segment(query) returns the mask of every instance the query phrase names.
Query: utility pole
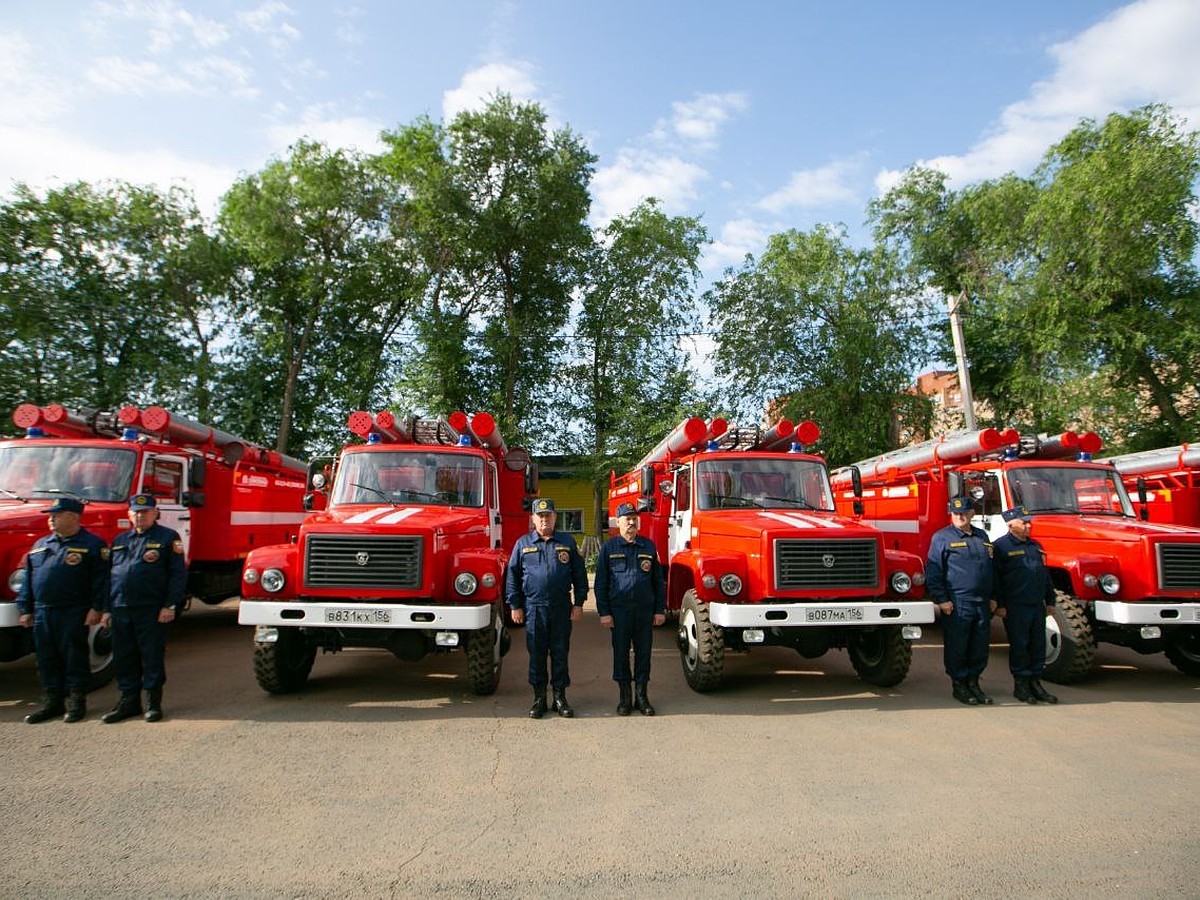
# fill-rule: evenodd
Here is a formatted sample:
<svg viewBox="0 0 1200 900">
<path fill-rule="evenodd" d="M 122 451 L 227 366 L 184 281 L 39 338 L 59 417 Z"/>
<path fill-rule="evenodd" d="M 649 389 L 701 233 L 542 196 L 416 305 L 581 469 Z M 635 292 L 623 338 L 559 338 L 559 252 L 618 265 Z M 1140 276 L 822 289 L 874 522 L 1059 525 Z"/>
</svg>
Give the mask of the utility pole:
<svg viewBox="0 0 1200 900">
<path fill-rule="evenodd" d="M 965 302 L 966 294 L 965 289 L 956 297 L 948 297 L 947 300 L 953 341 L 956 357 L 958 375 L 966 430 L 976 430 L 976 423 L 973 397 L 960 316 L 960 305 Z"/>
</svg>

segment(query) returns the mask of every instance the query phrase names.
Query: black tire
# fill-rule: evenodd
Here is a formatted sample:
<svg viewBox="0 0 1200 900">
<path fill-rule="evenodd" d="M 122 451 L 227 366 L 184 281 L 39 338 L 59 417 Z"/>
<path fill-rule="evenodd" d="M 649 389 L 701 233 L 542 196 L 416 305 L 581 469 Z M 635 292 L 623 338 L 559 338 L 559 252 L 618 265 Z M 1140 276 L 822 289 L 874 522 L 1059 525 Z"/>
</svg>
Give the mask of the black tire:
<svg viewBox="0 0 1200 900">
<path fill-rule="evenodd" d="M 114 678 L 113 659 L 113 649 L 110 629 L 100 625 L 88 626 L 89 683 L 87 691 L 94 691 L 109 683 Z"/>
<path fill-rule="evenodd" d="M 854 668 L 861 679 L 869 684 L 882 687 L 895 686 L 904 680 L 911 666 L 912 654 L 911 643 L 903 638 L 901 626 L 879 626 L 854 629 L 848 644 L 848 652 Z"/>
<path fill-rule="evenodd" d="M 1168 635 L 1166 643 L 1165 652 L 1167 659 L 1181 672 L 1188 675 L 1200 677 L 1200 626 L 1184 626 L 1173 629 Z"/>
<path fill-rule="evenodd" d="M 291 693 L 301 689 L 309 677 L 316 655 L 316 646 L 310 643 L 298 628 L 277 628 L 278 640 L 268 643 L 255 642 L 254 661 L 254 672 L 257 682 L 264 691 L 273 694 Z"/>
<path fill-rule="evenodd" d="M 501 615 L 493 609 L 491 624 L 484 628 L 473 631 L 468 634 L 465 650 L 467 659 L 468 680 L 471 691 L 476 695 L 485 696 L 493 694 L 499 685 L 500 680 L 503 651 L 504 626 Z"/>
<path fill-rule="evenodd" d="M 723 629 L 711 623 L 708 603 L 700 602 L 694 589 L 690 589 L 684 595 L 679 618 L 679 635 L 681 658 L 685 680 L 692 689 L 702 694 L 718 687 L 723 679 L 724 646 Z"/>
<path fill-rule="evenodd" d="M 1094 664 L 1096 645 L 1094 633 L 1085 611 L 1077 599 L 1058 590 L 1056 604 L 1052 609 L 1052 615 L 1046 618 L 1046 666 L 1043 678 L 1054 683 L 1069 684 L 1081 680 L 1091 672 Z"/>
</svg>

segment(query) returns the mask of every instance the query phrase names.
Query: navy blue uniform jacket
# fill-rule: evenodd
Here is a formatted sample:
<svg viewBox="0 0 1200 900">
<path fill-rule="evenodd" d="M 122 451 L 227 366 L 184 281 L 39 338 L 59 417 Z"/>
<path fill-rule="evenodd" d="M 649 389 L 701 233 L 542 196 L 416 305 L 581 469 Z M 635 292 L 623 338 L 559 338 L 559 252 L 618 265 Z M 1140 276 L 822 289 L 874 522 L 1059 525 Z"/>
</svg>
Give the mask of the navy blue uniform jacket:
<svg viewBox="0 0 1200 900">
<path fill-rule="evenodd" d="M 639 534 L 632 543 L 619 536 L 613 537 L 602 545 L 597 561 L 594 589 L 599 616 L 610 616 L 614 605 L 625 606 L 652 607 L 655 614 L 665 614 L 665 588 L 663 572 L 655 546 L 649 538 Z"/>
<path fill-rule="evenodd" d="M 108 551 L 101 538 L 82 528 L 68 539 L 51 534 L 37 540 L 27 555 L 25 578 L 17 601 L 21 614 L 32 614 L 35 605 L 50 607 L 86 606 L 97 611 L 105 610 L 108 597 Z"/>
<path fill-rule="evenodd" d="M 574 590 L 574 605 L 582 607 L 586 600 L 588 588 L 586 567 L 571 534 L 555 530 L 550 538 L 543 540 L 533 530 L 517 540 L 511 553 L 506 576 L 506 601 L 512 609 L 523 609 L 527 605 L 551 606 L 569 601 L 572 586 Z"/>
<path fill-rule="evenodd" d="M 992 561 L 992 544 L 983 530 L 973 526 L 970 534 L 966 534 L 951 524 L 935 533 L 930 543 L 926 567 L 926 591 L 936 604 L 955 601 L 990 601 L 995 595 L 995 579 Z"/>
<path fill-rule="evenodd" d="M 1055 605 L 1055 594 L 1053 584 L 1045 565 L 1044 551 L 1038 543 L 1030 538 L 1020 542 L 1009 533 L 997 539 L 994 545 L 994 560 L 997 578 L 997 607 L 1006 607 L 1010 605 Z"/>
<path fill-rule="evenodd" d="M 178 532 L 156 523 L 140 535 L 133 529 L 115 537 L 111 550 L 111 608 L 151 607 L 176 609 L 184 600 L 186 581 L 186 567 L 182 542 Z"/>
</svg>

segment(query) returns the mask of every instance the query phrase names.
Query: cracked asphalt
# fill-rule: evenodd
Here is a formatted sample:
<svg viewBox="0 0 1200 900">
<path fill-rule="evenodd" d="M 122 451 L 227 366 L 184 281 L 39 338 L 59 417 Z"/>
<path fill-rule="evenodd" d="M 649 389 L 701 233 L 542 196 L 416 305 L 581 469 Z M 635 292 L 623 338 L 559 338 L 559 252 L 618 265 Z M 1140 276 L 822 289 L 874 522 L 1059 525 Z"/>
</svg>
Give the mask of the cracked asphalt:
<svg viewBox="0 0 1200 900">
<path fill-rule="evenodd" d="M 523 633 L 516 629 L 497 694 L 482 699 L 468 693 L 461 653 L 404 664 L 384 652 L 359 650 L 319 657 L 304 692 L 275 698 L 262 693 L 251 674 L 251 628 L 236 625 L 236 602 L 188 611 L 172 636 L 163 722 L 102 725 L 98 716 L 116 702 L 113 684 L 91 695 L 87 721 L 29 726 L 20 721 L 40 694 L 32 657 L 0 666 L 0 747 L 7 769 L 0 801 L 0 870 L 9 897 L 1040 897 L 1196 897 L 1200 876 L 1200 821 L 1194 787 L 1200 777 L 1200 680 L 1177 673 L 1165 659 L 1101 645 L 1097 673 L 1083 684 L 1053 688 L 1063 700 L 1058 707 L 1027 706 L 1012 699 L 1003 646 L 995 646 L 982 684 L 998 698 L 996 707 L 973 709 L 953 703 L 941 667 L 940 634 L 927 626 L 907 681 L 891 690 L 859 682 L 844 651 L 809 660 L 775 647 L 728 659 L 723 689 L 703 696 L 685 687 L 670 626 L 657 630 L 650 696 L 660 715 L 617 718 L 608 639 L 590 603 L 573 636 L 571 699 L 578 717 L 529 721 Z"/>
</svg>

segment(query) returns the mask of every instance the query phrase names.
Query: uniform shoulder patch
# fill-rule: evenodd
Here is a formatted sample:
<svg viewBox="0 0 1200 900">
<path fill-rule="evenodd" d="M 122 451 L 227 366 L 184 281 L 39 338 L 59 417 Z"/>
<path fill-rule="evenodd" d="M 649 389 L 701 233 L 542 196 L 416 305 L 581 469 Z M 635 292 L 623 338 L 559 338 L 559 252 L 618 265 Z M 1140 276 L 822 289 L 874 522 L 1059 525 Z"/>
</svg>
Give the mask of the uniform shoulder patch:
<svg viewBox="0 0 1200 900">
<path fill-rule="evenodd" d="M 966 541 L 954 541 L 956 542 L 951 542 L 947 545 L 951 548 L 960 548 L 968 546 Z"/>
</svg>

